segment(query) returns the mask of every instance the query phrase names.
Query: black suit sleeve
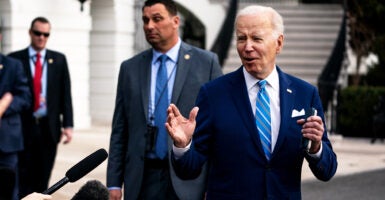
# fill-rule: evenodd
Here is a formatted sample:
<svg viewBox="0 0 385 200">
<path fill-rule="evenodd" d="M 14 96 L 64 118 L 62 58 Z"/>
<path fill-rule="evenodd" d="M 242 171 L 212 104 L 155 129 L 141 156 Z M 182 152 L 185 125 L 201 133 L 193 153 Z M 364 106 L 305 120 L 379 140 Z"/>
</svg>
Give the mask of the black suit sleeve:
<svg viewBox="0 0 385 200">
<path fill-rule="evenodd" d="M 72 99 L 71 94 L 71 83 L 69 71 L 66 58 L 64 56 L 63 63 L 64 67 L 63 72 L 64 73 L 63 76 L 64 82 L 62 90 L 62 92 L 64 100 L 62 113 L 63 115 L 63 125 L 61 125 L 65 128 L 68 127 L 72 127 L 74 126 L 73 119 Z"/>
<path fill-rule="evenodd" d="M 15 77 L 14 82 L 10 83 L 10 86 L 12 86 L 8 92 L 10 92 L 13 96 L 13 100 L 4 114 L 4 116 L 11 115 L 17 113 L 19 113 L 24 110 L 28 109 L 31 104 L 31 95 L 27 82 L 27 78 L 24 72 L 22 65 L 20 61 L 14 60 L 12 58 L 12 60 L 14 64 L 9 66 L 14 68 Z"/>
</svg>

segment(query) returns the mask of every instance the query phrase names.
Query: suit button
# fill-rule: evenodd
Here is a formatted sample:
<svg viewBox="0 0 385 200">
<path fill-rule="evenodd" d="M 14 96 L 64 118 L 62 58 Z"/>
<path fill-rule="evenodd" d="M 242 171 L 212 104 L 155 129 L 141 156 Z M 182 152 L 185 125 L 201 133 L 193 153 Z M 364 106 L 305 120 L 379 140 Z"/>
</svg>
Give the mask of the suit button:
<svg viewBox="0 0 385 200">
<path fill-rule="evenodd" d="M 271 169 L 271 167 L 268 163 L 265 167 L 266 170 L 270 171 Z"/>
</svg>

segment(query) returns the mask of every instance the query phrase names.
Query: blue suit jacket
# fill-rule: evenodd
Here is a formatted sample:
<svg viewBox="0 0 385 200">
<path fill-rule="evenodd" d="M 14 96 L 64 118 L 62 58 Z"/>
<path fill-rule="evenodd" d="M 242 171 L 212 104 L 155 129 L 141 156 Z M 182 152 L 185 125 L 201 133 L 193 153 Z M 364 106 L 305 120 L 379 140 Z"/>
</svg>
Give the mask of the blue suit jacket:
<svg viewBox="0 0 385 200">
<path fill-rule="evenodd" d="M 13 100 L 3 115 L 1 119 L 0 130 L 0 152 L 7 153 L 13 153 L 19 151 L 23 149 L 23 139 L 21 118 L 20 113 L 25 110 L 30 106 L 31 102 L 31 94 L 28 87 L 27 82 L 27 78 L 23 70 L 21 62 L 11 58 L 4 56 L 0 53 L 0 99 L 6 92 L 10 92 L 13 96 Z"/>
<path fill-rule="evenodd" d="M 320 160 L 314 160 L 303 149 L 301 143 L 301 126 L 296 123 L 299 117 L 292 119 L 291 114 L 293 109 L 299 110 L 314 107 L 319 111 L 318 115 L 324 118 L 319 96 L 315 87 L 299 79 L 284 73 L 278 68 L 280 88 L 280 107 L 281 121 L 278 139 L 270 161 L 266 160 L 261 144 L 247 92 L 244 76 L 241 68 L 236 71 L 221 77 L 203 86 L 198 96 L 197 105 L 200 109 L 197 118 L 197 126 L 195 131 L 191 148 L 183 157 L 177 160 L 173 159 L 173 164 L 178 176 L 185 179 L 193 178 L 199 174 L 204 161 L 209 161 L 207 199 L 301 199 L 301 170 L 304 158 L 306 158 L 313 173 L 320 180 L 327 181 L 335 174 L 337 166 L 336 156 L 327 137 L 326 130 L 323 136 L 322 141 L 323 149 Z"/>
</svg>

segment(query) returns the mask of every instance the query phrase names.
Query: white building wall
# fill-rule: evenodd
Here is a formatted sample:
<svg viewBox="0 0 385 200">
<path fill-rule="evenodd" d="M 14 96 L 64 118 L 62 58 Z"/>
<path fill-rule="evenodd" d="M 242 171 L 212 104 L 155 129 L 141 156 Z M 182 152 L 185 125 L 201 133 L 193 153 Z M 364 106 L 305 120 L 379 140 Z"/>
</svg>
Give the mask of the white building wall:
<svg viewBox="0 0 385 200">
<path fill-rule="evenodd" d="M 51 34 L 47 44 L 47 48 L 62 52 L 66 55 L 68 63 L 71 78 L 75 128 L 85 128 L 90 126 L 91 120 L 89 110 L 89 57 L 90 59 L 89 51 L 90 41 L 91 19 L 89 13 L 89 3 L 85 4 L 84 11 L 80 13 L 80 3 L 77 1 L 29 0 L 10 0 L 12 1 L 1 0 L 0 5 L 1 9 L 0 14 L 2 18 L 4 31 L 3 53 L 7 54 L 12 51 L 19 50 L 27 47 L 30 42 L 28 32 L 31 21 L 38 16 L 45 16 L 51 23 Z"/>
<path fill-rule="evenodd" d="M 112 120 L 113 111 L 115 103 L 117 80 L 121 62 L 133 56 L 133 52 L 134 32 L 135 32 L 133 15 L 134 9 L 133 1 L 121 0 L 108 1 L 102 0 L 92 0 L 91 13 L 93 20 L 93 29 L 91 33 L 91 90 L 91 107 L 92 123 L 97 124 L 110 125 Z"/>
</svg>

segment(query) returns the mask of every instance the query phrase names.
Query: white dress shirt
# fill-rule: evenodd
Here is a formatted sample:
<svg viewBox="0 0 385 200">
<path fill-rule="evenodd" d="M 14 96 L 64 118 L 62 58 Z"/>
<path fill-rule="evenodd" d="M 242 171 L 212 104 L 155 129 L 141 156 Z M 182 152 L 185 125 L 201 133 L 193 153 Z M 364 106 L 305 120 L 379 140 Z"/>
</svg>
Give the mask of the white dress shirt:
<svg viewBox="0 0 385 200">
<path fill-rule="evenodd" d="M 47 91 L 47 75 L 48 71 L 47 67 L 48 67 L 46 56 L 46 49 L 44 49 L 40 51 L 40 63 L 42 63 L 42 69 L 41 86 L 41 90 L 40 99 L 44 100 L 41 102 L 38 110 L 34 112 L 34 116 L 39 118 L 47 115 L 46 99 Z M 35 63 L 37 58 L 36 55 L 38 52 L 34 50 L 30 45 L 28 48 L 29 55 L 30 61 L 29 59 L 32 79 L 33 80 L 35 73 Z"/>
<path fill-rule="evenodd" d="M 169 51 L 164 54 L 168 56 L 168 58 L 166 61 L 167 74 L 168 80 L 168 102 L 170 103 L 171 101 L 173 88 L 175 80 L 176 71 L 179 52 L 179 50 L 181 45 L 181 41 L 179 38 L 178 41 L 176 45 L 172 47 Z M 153 116 L 154 114 L 155 108 L 157 103 L 155 101 L 156 79 L 158 70 L 159 70 L 161 62 L 160 63 L 159 57 L 163 54 L 153 49 L 153 55 L 151 65 L 151 92 L 149 102 L 149 116 Z M 153 120 L 149 123 L 154 124 Z"/>
</svg>

